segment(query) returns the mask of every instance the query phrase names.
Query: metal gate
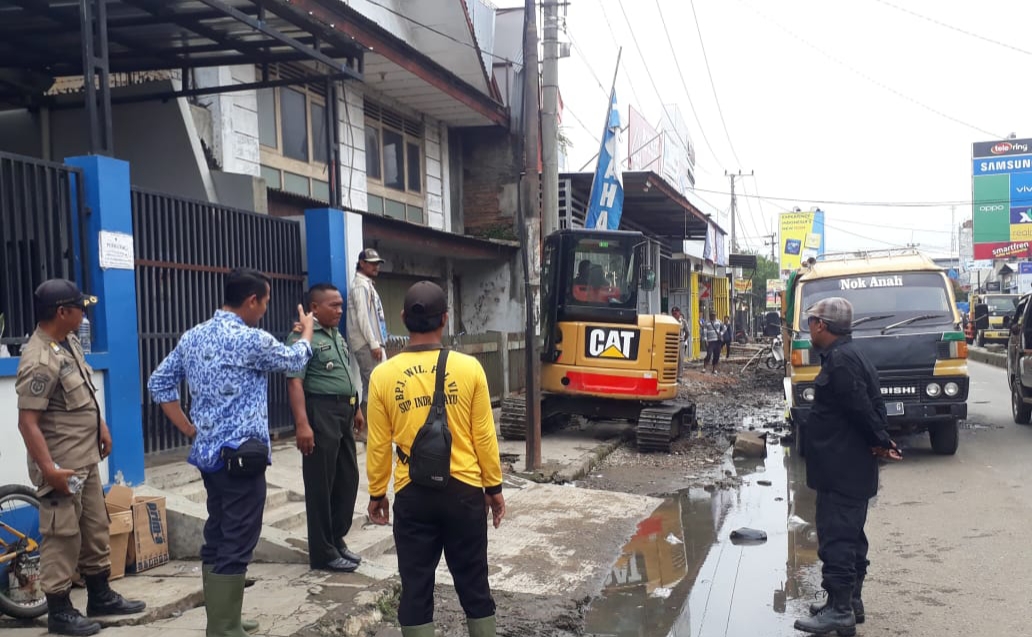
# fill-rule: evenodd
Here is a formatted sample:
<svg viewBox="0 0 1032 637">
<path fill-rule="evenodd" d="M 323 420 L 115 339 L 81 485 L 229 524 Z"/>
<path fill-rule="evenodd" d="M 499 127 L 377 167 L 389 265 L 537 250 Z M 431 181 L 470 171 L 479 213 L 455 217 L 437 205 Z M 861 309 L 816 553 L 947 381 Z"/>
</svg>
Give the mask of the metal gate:
<svg viewBox="0 0 1032 637">
<path fill-rule="evenodd" d="M 271 299 L 261 327 L 279 338 L 285 337 L 296 319 L 296 308 L 303 298 L 304 271 L 302 266 L 300 225 L 296 222 L 198 201 L 132 188 L 132 198 L 141 371 L 141 378 L 144 388 L 151 373 L 175 345 L 186 330 L 210 318 L 215 310 L 221 307 L 224 276 L 235 267 L 249 267 L 263 272 L 272 279 Z M 144 445 L 147 453 L 162 452 L 188 446 L 188 441 L 167 420 L 144 389 L 143 414 Z M 269 423 L 273 432 L 293 427 L 283 374 L 271 374 L 269 380 Z M 184 385 L 180 392 L 187 409 L 189 397 Z"/>
<path fill-rule="evenodd" d="M 88 288 L 79 259 L 82 237 L 79 211 L 84 209 L 82 170 L 61 164 L 0 152 L 0 313 L 4 318 L 0 342 L 8 347 L 14 356 L 34 329 L 35 322 L 33 296 L 35 288 L 49 278 L 65 278 L 77 281 L 84 288 Z"/>
</svg>

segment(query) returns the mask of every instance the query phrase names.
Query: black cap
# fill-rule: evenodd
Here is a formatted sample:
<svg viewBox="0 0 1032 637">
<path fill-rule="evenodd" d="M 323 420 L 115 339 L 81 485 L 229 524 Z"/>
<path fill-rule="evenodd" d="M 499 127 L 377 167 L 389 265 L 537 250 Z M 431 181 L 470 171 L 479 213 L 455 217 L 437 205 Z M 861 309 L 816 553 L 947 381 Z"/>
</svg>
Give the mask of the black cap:
<svg viewBox="0 0 1032 637">
<path fill-rule="evenodd" d="M 384 260 L 375 249 L 370 248 L 366 248 L 360 253 L 359 258 L 360 261 L 365 261 L 371 263 L 383 263 Z"/>
<path fill-rule="evenodd" d="M 424 280 L 416 283 L 409 288 L 404 299 L 404 314 L 414 317 L 435 317 L 444 314 L 447 310 L 447 299 L 444 290 L 436 284 L 430 281 Z"/>
<path fill-rule="evenodd" d="M 64 279 L 49 279 L 36 288 L 34 295 L 37 308 L 41 309 L 54 307 L 71 306 L 85 308 L 97 304 L 98 300 L 96 296 L 84 294 L 74 282 Z"/>
</svg>

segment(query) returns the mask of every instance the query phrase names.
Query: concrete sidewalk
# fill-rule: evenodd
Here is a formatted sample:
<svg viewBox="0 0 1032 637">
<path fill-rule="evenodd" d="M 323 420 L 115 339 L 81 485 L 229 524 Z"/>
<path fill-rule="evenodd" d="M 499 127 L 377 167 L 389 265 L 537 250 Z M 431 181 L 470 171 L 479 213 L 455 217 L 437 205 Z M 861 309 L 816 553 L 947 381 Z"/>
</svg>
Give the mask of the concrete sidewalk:
<svg viewBox="0 0 1032 637">
<path fill-rule="evenodd" d="M 356 525 L 347 538 L 349 546 L 363 554 L 364 562 L 356 574 L 338 574 L 309 570 L 307 565 L 300 455 L 290 442 L 275 445 L 273 465 L 268 472 L 269 500 L 261 542 L 249 574 L 259 580 L 245 595 L 244 614 L 262 622 L 257 634 L 284 637 L 304 633 L 307 627 L 332 621 L 334 635 L 361 635 L 365 627 L 380 622 L 384 599 L 397 594 L 397 562 L 390 528 L 366 524 L 367 485 L 363 469 L 356 511 Z M 636 525 L 657 507 L 660 500 L 643 496 L 538 483 L 522 477 L 525 443 L 501 440 L 500 449 L 506 471 L 507 516 L 499 530 L 489 529 L 490 578 L 493 590 L 550 597 L 588 597 L 595 594 Z M 140 493 L 161 493 L 167 497 L 169 536 L 175 562 L 112 583 L 122 593 L 148 602 L 149 610 L 137 616 L 110 618 L 103 634 L 115 637 L 160 634 L 164 637 L 201 637 L 205 623 L 199 561 L 188 557 L 198 553 L 204 516 L 203 493 L 195 470 L 181 464 L 155 469 Z M 629 424 L 604 424 L 566 430 L 545 436 L 542 446 L 543 470 L 534 476 L 571 481 L 583 475 L 627 436 Z M 7 637 L 32 637 L 45 634 L 45 617 L 30 625 L 0 618 L 0 631 Z M 443 560 L 437 576 L 440 585 L 452 584 Z M 79 608 L 85 607 L 85 591 L 76 590 L 73 597 Z M 360 445 L 360 466 L 364 467 L 364 445 Z"/>
</svg>

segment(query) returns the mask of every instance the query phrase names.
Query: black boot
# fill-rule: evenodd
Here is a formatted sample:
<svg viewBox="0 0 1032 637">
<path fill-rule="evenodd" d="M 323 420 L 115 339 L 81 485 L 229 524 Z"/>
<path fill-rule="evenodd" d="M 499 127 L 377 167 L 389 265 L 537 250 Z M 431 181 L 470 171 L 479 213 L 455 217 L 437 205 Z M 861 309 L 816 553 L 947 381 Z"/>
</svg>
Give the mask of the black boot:
<svg viewBox="0 0 1032 637">
<path fill-rule="evenodd" d="M 864 605 L 861 597 L 864 580 L 864 576 L 862 575 L 857 577 L 857 581 L 852 593 L 851 604 L 857 625 L 864 623 L 865 619 Z M 823 603 L 812 603 L 809 607 L 810 616 L 816 616 L 827 604 L 828 600 Z"/>
<path fill-rule="evenodd" d="M 56 634 L 74 636 L 88 636 L 97 634 L 101 629 L 101 625 L 97 622 L 86 618 L 72 605 L 68 591 L 60 594 L 47 594 L 48 614 L 48 632 Z"/>
<path fill-rule="evenodd" d="M 128 600 L 112 589 L 109 584 L 109 570 L 97 574 L 84 576 L 88 593 L 87 613 L 89 617 L 108 615 L 126 615 L 142 612 L 146 607 L 145 602 L 134 600 Z"/>
<path fill-rule="evenodd" d="M 795 629 L 809 633 L 822 635 L 828 633 L 835 632 L 841 637 L 851 637 L 856 634 L 856 622 L 851 603 L 852 590 L 848 589 L 828 590 L 828 602 L 813 617 L 797 620 L 794 625 Z"/>
</svg>

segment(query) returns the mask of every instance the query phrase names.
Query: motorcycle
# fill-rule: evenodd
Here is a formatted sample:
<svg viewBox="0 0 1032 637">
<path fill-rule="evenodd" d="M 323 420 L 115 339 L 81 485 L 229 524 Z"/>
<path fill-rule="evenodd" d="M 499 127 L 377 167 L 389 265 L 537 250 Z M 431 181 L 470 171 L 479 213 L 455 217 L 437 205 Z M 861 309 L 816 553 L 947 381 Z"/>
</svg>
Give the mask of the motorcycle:
<svg viewBox="0 0 1032 637">
<path fill-rule="evenodd" d="M 772 340 L 765 363 L 768 369 L 775 369 L 785 366 L 785 361 L 783 347 L 783 340 L 780 334 Z"/>
</svg>

